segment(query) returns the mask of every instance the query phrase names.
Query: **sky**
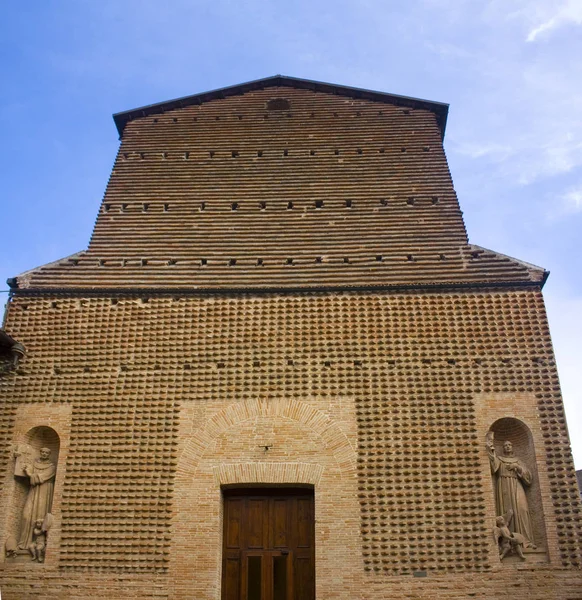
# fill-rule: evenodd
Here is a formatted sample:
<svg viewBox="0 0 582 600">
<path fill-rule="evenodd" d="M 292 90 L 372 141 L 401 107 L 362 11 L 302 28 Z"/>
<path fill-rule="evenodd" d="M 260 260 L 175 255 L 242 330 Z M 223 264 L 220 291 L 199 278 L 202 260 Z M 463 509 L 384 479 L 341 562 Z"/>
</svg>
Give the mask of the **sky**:
<svg viewBox="0 0 582 600">
<path fill-rule="evenodd" d="M 582 282 L 579 276 L 582 253 L 578 240 L 582 224 L 582 27 L 582 0 L 288 0 L 167 0 L 163 2 L 148 0 L 35 0 L 4 5 L 0 34 L 0 148 L 1 208 L 0 303 L 7 301 L 5 279 L 86 248 L 119 144 L 112 113 L 277 74 L 336 83 L 450 103 L 445 148 L 471 242 L 541 266 L 552 272 L 544 290 L 577 469 L 582 469 Z"/>
</svg>

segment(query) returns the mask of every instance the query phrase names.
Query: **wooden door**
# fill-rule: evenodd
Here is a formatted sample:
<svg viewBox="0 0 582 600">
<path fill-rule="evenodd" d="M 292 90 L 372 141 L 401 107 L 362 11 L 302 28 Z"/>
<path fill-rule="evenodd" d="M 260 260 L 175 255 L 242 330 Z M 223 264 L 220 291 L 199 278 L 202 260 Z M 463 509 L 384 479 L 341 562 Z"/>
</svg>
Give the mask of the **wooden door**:
<svg viewBox="0 0 582 600">
<path fill-rule="evenodd" d="M 314 515 L 314 498 L 312 490 L 283 488 L 275 489 L 256 488 L 224 491 L 224 525 L 223 550 L 222 600 L 315 600 Z"/>
</svg>

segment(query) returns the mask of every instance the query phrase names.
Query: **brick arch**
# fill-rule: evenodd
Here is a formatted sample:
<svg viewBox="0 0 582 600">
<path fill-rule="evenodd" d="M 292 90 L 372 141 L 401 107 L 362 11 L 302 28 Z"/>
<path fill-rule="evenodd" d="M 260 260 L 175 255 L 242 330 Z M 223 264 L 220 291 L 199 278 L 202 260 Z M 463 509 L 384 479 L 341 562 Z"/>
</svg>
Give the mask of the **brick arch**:
<svg viewBox="0 0 582 600">
<path fill-rule="evenodd" d="M 336 423 L 321 411 L 302 401 L 281 399 L 269 400 L 252 399 L 231 404 L 211 417 L 202 427 L 198 429 L 186 443 L 178 464 L 178 478 L 191 476 L 209 445 L 217 438 L 233 426 L 258 416 L 279 417 L 293 420 L 306 426 L 322 438 L 328 450 L 333 454 L 342 473 L 355 473 L 356 461 L 356 454 L 346 435 Z"/>
<path fill-rule="evenodd" d="M 317 487 L 325 469 L 321 464 L 311 463 L 279 462 L 266 463 L 262 462 L 249 462 L 245 463 L 230 463 L 213 467 L 214 478 L 217 486 L 253 484 L 259 483 L 264 484 L 290 484 L 309 485 Z"/>
</svg>

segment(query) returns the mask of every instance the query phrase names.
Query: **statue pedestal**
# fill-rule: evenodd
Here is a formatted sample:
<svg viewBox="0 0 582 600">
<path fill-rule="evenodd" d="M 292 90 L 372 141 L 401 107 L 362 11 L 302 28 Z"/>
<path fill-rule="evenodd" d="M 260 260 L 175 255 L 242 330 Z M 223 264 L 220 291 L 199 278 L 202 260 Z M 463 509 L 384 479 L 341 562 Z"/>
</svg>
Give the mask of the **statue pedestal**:
<svg viewBox="0 0 582 600">
<path fill-rule="evenodd" d="M 505 557 L 501 562 L 502 565 L 509 565 L 514 569 L 516 565 L 526 567 L 536 564 L 542 564 L 548 562 L 547 552 L 545 548 L 538 548 L 536 549 L 524 549 L 525 560 L 522 560 L 518 555 L 514 554 Z"/>
<path fill-rule="evenodd" d="M 37 561 L 32 561 L 32 557 L 29 551 L 24 549 L 19 549 L 16 553 L 16 555 L 12 557 L 6 559 L 6 561 L 11 563 L 38 564 Z"/>
</svg>

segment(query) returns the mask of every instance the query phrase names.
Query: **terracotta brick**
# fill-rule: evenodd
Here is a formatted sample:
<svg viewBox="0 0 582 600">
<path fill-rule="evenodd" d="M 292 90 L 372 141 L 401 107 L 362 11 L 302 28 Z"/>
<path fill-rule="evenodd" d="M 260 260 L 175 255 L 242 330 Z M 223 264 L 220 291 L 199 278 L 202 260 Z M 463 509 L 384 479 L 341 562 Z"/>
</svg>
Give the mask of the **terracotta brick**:
<svg viewBox="0 0 582 600">
<path fill-rule="evenodd" d="M 21 499 L 15 501 L 12 448 L 33 426 L 48 425 L 61 436 L 54 507 L 56 526 L 50 536 L 45 565 L 2 559 L 0 573 L 3 599 L 81 599 L 97 595 L 110 598 L 220 599 L 221 586 L 224 486 L 313 486 L 315 501 L 316 596 L 320 599 L 450 600 L 456 598 L 572 599 L 582 596 L 580 507 L 555 363 L 541 291 L 545 270 L 469 244 L 442 146 L 444 108 L 424 102 L 370 95 L 279 81 L 262 89 L 234 89 L 232 93 L 122 118 L 123 138 L 88 250 L 20 276 L 8 307 L 5 330 L 28 350 L 16 371 L 0 375 L 2 492 L 0 499 L 3 539 L 16 529 Z M 539 533 L 538 552 L 500 561 L 492 533 L 496 508 L 484 437 L 495 422 L 509 418 L 518 419 L 531 434 L 531 452 L 521 457 L 536 474 L 529 495 Z M 291 101 L 290 112 L 267 113 L 266 101 L 283 96 Z"/>
</svg>

